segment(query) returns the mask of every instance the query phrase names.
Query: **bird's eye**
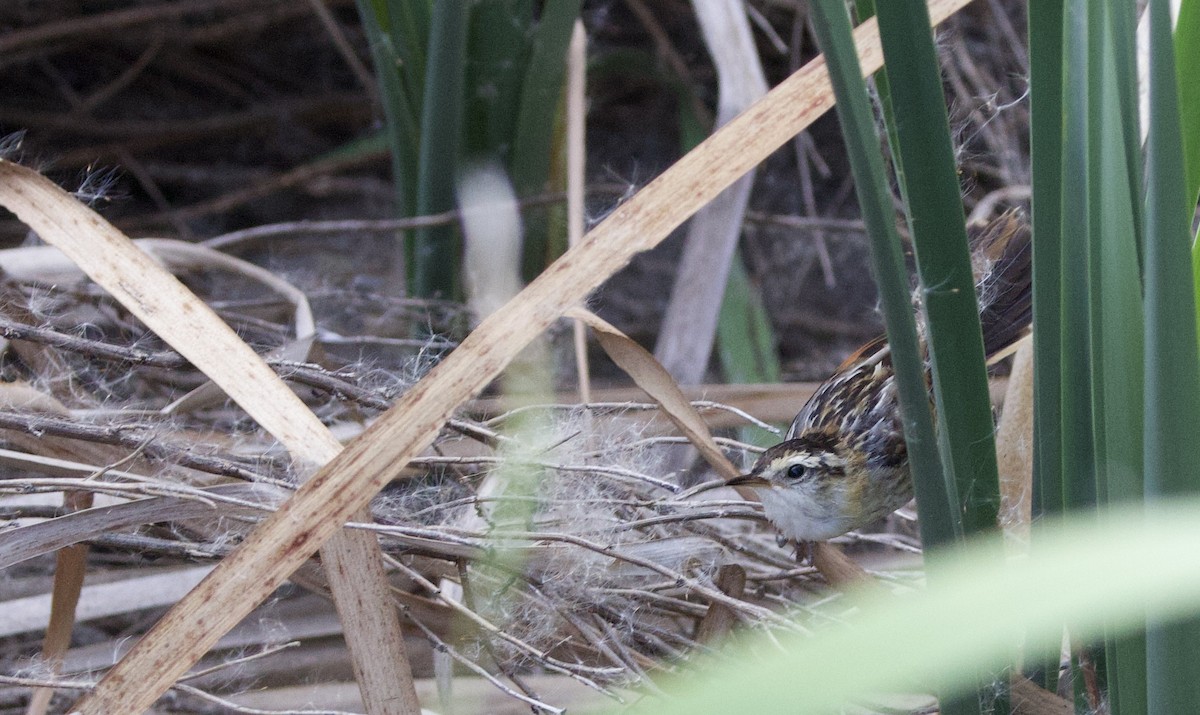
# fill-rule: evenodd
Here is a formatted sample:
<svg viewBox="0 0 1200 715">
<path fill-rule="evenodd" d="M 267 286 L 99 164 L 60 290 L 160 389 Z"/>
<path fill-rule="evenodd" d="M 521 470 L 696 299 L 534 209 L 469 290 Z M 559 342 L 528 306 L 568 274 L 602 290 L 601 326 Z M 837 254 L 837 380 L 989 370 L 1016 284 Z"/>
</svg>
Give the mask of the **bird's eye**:
<svg viewBox="0 0 1200 715">
<path fill-rule="evenodd" d="M 801 479 L 805 474 L 806 469 L 804 465 L 798 464 L 791 464 L 786 471 L 786 476 L 791 479 Z"/>
</svg>

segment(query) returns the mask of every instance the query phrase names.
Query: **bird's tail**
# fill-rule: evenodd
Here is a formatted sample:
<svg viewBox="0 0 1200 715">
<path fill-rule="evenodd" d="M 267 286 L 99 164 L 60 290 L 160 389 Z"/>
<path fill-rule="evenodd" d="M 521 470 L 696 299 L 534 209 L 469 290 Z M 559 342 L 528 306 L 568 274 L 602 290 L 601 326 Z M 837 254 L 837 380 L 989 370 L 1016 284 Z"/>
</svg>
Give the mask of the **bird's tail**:
<svg viewBox="0 0 1200 715">
<path fill-rule="evenodd" d="M 1022 212 L 1014 208 L 987 223 L 968 226 L 968 232 L 985 354 L 990 365 L 1012 352 L 1018 342 L 1029 334 L 1032 317 L 1032 249 L 1030 228 Z M 890 349 L 884 334 L 849 355 L 837 370 L 841 373 L 863 362 L 872 363 L 890 360 Z M 912 303 L 915 311 L 919 336 L 923 344 L 927 335 L 924 312 L 921 305 L 923 290 L 918 286 L 912 293 Z"/>
<path fill-rule="evenodd" d="M 1032 316 L 1032 249 L 1029 225 L 1020 211 L 1010 210 L 986 224 L 969 227 L 968 232 L 970 240 L 985 351 L 990 361 L 1002 356 L 1029 332 Z"/>
</svg>

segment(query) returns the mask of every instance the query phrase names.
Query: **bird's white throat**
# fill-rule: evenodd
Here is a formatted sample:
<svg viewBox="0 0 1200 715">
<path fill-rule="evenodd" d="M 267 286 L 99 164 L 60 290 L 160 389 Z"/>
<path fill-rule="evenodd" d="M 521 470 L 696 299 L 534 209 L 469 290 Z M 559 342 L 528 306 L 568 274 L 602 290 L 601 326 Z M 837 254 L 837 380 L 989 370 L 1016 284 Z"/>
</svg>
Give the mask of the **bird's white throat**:
<svg viewBox="0 0 1200 715">
<path fill-rule="evenodd" d="M 811 495 L 803 485 L 759 488 L 754 489 L 763 504 L 766 516 L 786 537 L 801 541 L 822 541 L 842 535 L 853 527 L 844 509 L 829 509 L 833 504 L 822 504 Z"/>
</svg>

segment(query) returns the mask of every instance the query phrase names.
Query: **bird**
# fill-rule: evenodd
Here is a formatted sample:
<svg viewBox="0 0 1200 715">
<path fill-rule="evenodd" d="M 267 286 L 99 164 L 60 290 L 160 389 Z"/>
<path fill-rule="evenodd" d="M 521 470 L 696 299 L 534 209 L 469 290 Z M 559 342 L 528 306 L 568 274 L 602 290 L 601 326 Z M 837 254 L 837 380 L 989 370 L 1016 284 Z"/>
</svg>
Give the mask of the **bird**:
<svg viewBox="0 0 1200 715">
<path fill-rule="evenodd" d="M 881 336 L 856 350 L 816 391 L 795 417 L 783 441 L 765 450 L 749 472 L 727 481 L 725 485 L 751 488 L 763 505 L 765 515 L 782 536 L 800 543 L 827 540 L 868 525 L 905 505 L 914 495 L 894 373 L 886 337 Z M 1031 253 L 1030 231 L 1022 213 L 1011 209 L 988 223 L 968 228 L 984 345 L 990 364 L 1010 353 L 1029 332 L 1032 318 Z M 914 307 L 920 314 L 920 289 L 914 291 Z M 924 326 L 918 319 L 918 332 L 924 353 Z M 926 352 L 926 380 L 929 384 L 928 356 Z"/>
</svg>

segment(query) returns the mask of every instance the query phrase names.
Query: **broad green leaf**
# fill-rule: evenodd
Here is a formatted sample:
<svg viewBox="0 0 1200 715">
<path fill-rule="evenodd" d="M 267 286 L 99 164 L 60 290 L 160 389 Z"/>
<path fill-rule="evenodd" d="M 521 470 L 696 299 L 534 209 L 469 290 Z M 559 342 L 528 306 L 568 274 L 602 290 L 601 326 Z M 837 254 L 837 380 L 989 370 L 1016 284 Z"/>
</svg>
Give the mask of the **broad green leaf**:
<svg viewBox="0 0 1200 715">
<path fill-rule="evenodd" d="M 995 544 L 975 543 L 940 560 L 939 578 L 921 593 L 863 598 L 849 623 L 833 623 L 811 636 L 776 636 L 780 646 L 755 633 L 711 658 L 693 664 L 671 682 L 661 684 L 671 698 L 643 703 L 641 711 L 662 715 L 752 713 L 756 715 L 837 713 L 846 703 L 892 692 L 927 692 L 932 684 L 951 692 L 969 691 L 976 673 L 1005 667 L 1015 644 L 1015 634 L 1024 633 L 1028 653 L 1046 655 L 1059 652 L 1063 622 L 1070 622 L 1073 638 L 1098 639 L 1107 628 L 1118 634 L 1134 633 L 1148 615 L 1155 623 L 1168 624 L 1196 613 L 1200 599 L 1200 560 L 1194 557 L 1200 538 L 1200 502 L 1193 498 L 1172 504 L 1159 503 L 1146 513 L 1137 508 L 1099 515 L 1080 515 L 1051 527 L 1034 528 L 1035 549 L 1027 556 L 999 566 L 991 556 Z M 1113 578 L 1113 564 L 1121 564 L 1120 578 Z M 1190 705 L 1174 713 L 1189 712 Z"/>
<path fill-rule="evenodd" d="M 1127 163 L 1129 155 L 1140 156 L 1140 131 L 1129 131 L 1130 114 L 1124 108 L 1124 96 L 1136 94 L 1135 87 L 1122 89 L 1125 83 L 1134 81 L 1131 74 L 1119 72 L 1119 43 L 1103 43 L 1091 52 L 1094 63 L 1088 78 L 1093 90 L 1091 121 L 1097 130 L 1090 132 L 1089 161 L 1092 170 L 1089 181 L 1091 228 L 1089 232 L 1093 418 L 1095 441 L 1097 491 L 1102 505 L 1140 502 L 1142 493 L 1143 353 L 1143 323 L 1137 223 L 1141 213 L 1130 186 L 1141 186 L 1141 171 Z M 1146 712 L 1146 656 L 1144 635 L 1136 632 L 1119 638 L 1108 636 L 1105 643 L 1108 693 L 1112 715 Z M 1115 32 L 1122 8 L 1120 2 L 1108 3 L 1106 21 Z M 1113 147 L 1133 143 L 1132 151 L 1115 151 Z M 1103 39 L 1110 35 L 1102 32 L 1093 34 Z M 1131 23 L 1121 31 L 1133 32 Z"/>
<path fill-rule="evenodd" d="M 455 205 L 455 187 L 460 169 L 468 15 L 469 3 L 439 2 L 434 5 L 429 36 L 429 54 L 421 116 L 421 139 L 419 147 L 414 209 L 418 216 L 450 211 Z M 419 229 L 413 234 L 409 256 L 409 289 L 412 296 L 459 298 L 461 247 L 456 226 L 439 226 Z"/>
<path fill-rule="evenodd" d="M 718 321 L 717 349 L 725 380 L 734 383 L 772 383 L 780 380 L 778 349 L 773 331 L 760 298 L 749 278 L 739 252 L 734 255 Z"/>
<path fill-rule="evenodd" d="M 1179 102 L 1187 179 L 1186 196 L 1194 204 L 1200 192 L 1200 0 L 1182 0 L 1174 33 L 1174 43 L 1179 92 Z"/>
<path fill-rule="evenodd" d="M 1150 120 L 1147 144 L 1147 194 L 1145 240 L 1145 377 L 1144 471 L 1147 504 L 1200 491 L 1200 443 L 1194 436 L 1195 419 L 1200 413 L 1200 358 L 1197 351 L 1196 302 L 1190 256 L 1190 223 L 1196 197 L 1188 195 L 1174 52 L 1150 51 Z M 1194 619 L 1170 628 L 1154 628 L 1147 634 L 1148 694 L 1151 715 L 1185 712 L 1200 702 L 1200 661 L 1194 651 L 1200 640 L 1200 621 Z M 1169 48 L 1172 41 L 1168 0 L 1151 0 L 1148 7 L 1151 48 Z"/>
</svg>

